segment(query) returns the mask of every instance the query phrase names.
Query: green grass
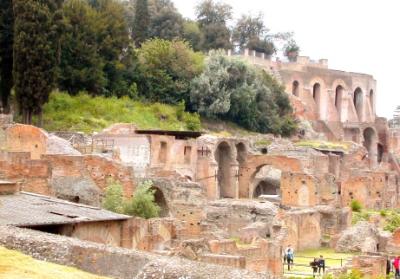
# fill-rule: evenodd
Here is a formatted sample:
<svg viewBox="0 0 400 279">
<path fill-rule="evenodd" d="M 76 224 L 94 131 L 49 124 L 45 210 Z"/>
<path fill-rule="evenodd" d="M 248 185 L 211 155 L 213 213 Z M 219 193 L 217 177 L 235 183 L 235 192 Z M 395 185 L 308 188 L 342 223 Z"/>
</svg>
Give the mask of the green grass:
<svg viewBox="0 0 400 279">
<path fill-rule="evenodd" d="M 303 141 L 299 141 L 295 143 L 296 146 L 303 147 L 309 147 L 319 149 L 328 149 L 345 151 L 349 150 L 350 146 L 350 144 L 346 142 L 334 142 L 315 140 L 305 140 Z"/>
<path fill-rule="evenodd" d="M 55 92 L 51 94 L 49 102 L 44 106 L 43 125 L 46 130 L 51 131 L 79 131 L 89 133 L 101 130 L 115 123 L 133 123 L 140 129 L 190 130 L 198 130 L 201 128 L 200 123 L 200 117 L 196 114 L 191 114 L 183 111 L 180 106 L 174 106 L 157 103 L 149 104 L 132 100 L 128 98 L 116 98 L 92 97 L 85 93 L 81 93 L 76 96 L 71 96 L 65 93 Z"/>
<path fill-rule="evenodd" d="M 319 258 L 321 254 L 325 258 L 327 267 L 341 267 L 341 258 L 342 260 L 343 266 L 349 258 L 350 259 L 354 254 L 346 253 L 336 253 L 333 249 L 327 248 L 321 248 L 319 249 L 314 249 L 302 251 L 295 253 L 294 264 L 299 264 L 305 266 L 294 266 L 291 268 L 291 272 L 308 274 L 312 274 L 312 270 L 309 265 L 313 258 Z M 295 277 L 297 276 L 287 276 L 290 278 L 301 278 L 301 276 Z M 287 270 L 287 265 L 285 265 L 285 270 Z"/>
<path fill-rule="evenodd" d="M 0 247 L 0 279 L 19 279 L 23 278 L 30 279 L 51 279 L 55 278 L 62 279 L 73 279 L 77 278 L 82 279 L 101 279 L 106 277 L 98 276 L 81 271 L 75 268 L 60 265 L 36 260 L 29 256 L 23 254 L 19 252 Z"/>
</svg>

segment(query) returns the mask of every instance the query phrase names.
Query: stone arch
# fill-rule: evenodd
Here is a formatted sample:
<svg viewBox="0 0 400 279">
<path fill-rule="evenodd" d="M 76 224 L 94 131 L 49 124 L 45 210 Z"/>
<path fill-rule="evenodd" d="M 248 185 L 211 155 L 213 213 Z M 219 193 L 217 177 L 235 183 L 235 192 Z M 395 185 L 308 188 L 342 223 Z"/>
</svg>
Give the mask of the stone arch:
<svg viewBox="0 0 400 279">
<path fill-rule="evenodd" d="M 372 114 L 374 114 L 374 91 L 372 88 L 369 93 L 369 99 L 371 111 Z"/>
<path fill-rule="evenodd" d="M 292 84 L 292 94 L 295 96 L 299 97 L 300 85 L 298 81 L 296 80 L 294 80 Z"/>
<path fill-rule="evenodd" d="M 217 179 L 219 188 L 219 194 L 220 198 L 235 198 L 235 190 L 232 183 L 231 165 L 232 161 L 232 150 L 230 145 L 226 141 L 222 141 L 218 146 L 215 153 L 215 159 L 218 165 L 217 175 Z"/>
<path fill-rule="evenodd" d="M 362 122 L 363 120 L 363 93 L 361 88 L 359 87 L 357 87 L 354 91 L 353 98 L 353 102 L 358 118 L 359 122 Z"/>
<path fill-rule="evenodd" d="M 255 171 L 251 177 L 250 184 L 250 197 L 255 198 L 261 195 L 281 195 L 280 186 L 280 182 L 282 174 L 281 170 L 269 164 L 264 164 L 257 167 Z"/>
<path fill-rule="evenodd" d="M 377 146 L 377 162 L 380 163 L 382 162 L 384 150 L 384 146 L 382 144 L 378 143 Z"/>
<path fill-rule="evenodd" d="M 154 192 L 154 200 L 155 202 L 160 208 L 161 209 L 159 215 L 161 217 L 168 217 L 169 215 L 169 208 L 163 192 L 160 188 L 153 186 L 151 188 Z"/>
<path fill-rule="evenodd" d="M 236 159 L 240 166 L 246 161 L 247 154 L 247 150 L 246 145 L 242 142 L 238 142 L 240 143 L 236 144 Z"/>
<path fill-rule="evenodd" d="M 363 146 L 367 149 L 370 161 L 372 162 L 376 162 L 377 158 L 376 159 L 377 137 L 376 131 L 373 128 L 369 127 L 363 130 Z"/>
<path fill-rule="evenodd" d="M 340 121 L 342 118 L 341 114 L 342 108 L 343 99 L 344 95 L 344 88 L 342 85 L 338 85 L 335 90 L 335 100 L 334 102 L 338 115 Z"/>
<path fill-rule="evenodd" d="M 325 101 L 326 103 L 325 97 L 323 94 L 325 88 L 322 82 L 323 81 L 319 79 L 315 79 L 311 84 L 312 84 L 311 91 L 312 89 L 312 96 L 315 104 L 316 112 L 318 119 L 322 119 L 325 112 L 324 113 Z"/>
</svg>

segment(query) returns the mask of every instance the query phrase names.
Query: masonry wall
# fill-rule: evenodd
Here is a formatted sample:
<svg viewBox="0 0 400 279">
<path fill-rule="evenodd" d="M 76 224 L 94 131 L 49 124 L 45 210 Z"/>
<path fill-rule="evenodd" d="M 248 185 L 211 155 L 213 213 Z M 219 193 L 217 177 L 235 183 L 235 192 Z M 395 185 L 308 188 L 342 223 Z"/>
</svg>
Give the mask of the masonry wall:
<svg viewBox="0 0 400 279">
<path fill-rule="evenodd" d="M 50 183 L 51 169 L 49 163 L 44 160 L 32 160 L 29 152 L 12 152 L 0 151 L 0 176 L 4 179 L 18 183 L 21 191 L 33 192 L 45 195 L 53 195 L 54 193 Z"/>
<path fill-rule="evenodd" d="M 15 249 L 39 259 L 65 265 L 73 266 L 85 271 L 101 275 L 125 279 L 136 278 L 140 279 L 149 278 L 168 278 L 172 279 L 185 278 L 191 278 L 195 279 L 206 278 L 212 273 L 215 279 L 236 278 L 251 279 L 262 278 L 266 279 L 271 278 L 271 276 L 238 269 L 230 268 L 202 263 L 189 261 L 184 259 L 173 257 L 168 257 L 132 250 L 112 247 L 65 237 L 64 236 L 52 235 L 40 232 L 10 227 L 0 227 L 0 244 L 5 247 L 11 249 Z"/>
</svg>

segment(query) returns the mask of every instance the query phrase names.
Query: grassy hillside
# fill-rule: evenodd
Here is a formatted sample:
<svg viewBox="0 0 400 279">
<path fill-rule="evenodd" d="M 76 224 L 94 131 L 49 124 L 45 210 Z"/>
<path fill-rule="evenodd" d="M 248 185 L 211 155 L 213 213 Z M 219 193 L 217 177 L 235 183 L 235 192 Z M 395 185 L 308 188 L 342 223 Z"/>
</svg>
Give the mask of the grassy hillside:
<svg viewBox="0 0 400 279">
<path fill-rule="evenodd" d="M 52 279 L 56 278 L 61 279 L 103 279 L 107 278 L 90 274 L 71 267 L 64 266 L 37 260 L 18 252 L 0 247 L 0 279 L 19 279 L 23 278 L 30 279 Z"/>
<path fill-rule="evenodd" d="M 74 96 L 59 92 L 55 92 L 51 94 L 49 102 L 44 106 L 43 123 L 43 128 L 49 131 L 81 131 L 87 133 L 91 133 L 95 131 L 99 131 L 115 123 L 132 123 L 141 129 L 193 130 L 200 130 L 200 117 L 196 114 L 191 114 L 183 111 L 183 105 L 173 106 L 158 103 L 148 104 L 132 100 L 128 98 L 116 98 L 92 97 L 84 93 Z"/>
</svg>

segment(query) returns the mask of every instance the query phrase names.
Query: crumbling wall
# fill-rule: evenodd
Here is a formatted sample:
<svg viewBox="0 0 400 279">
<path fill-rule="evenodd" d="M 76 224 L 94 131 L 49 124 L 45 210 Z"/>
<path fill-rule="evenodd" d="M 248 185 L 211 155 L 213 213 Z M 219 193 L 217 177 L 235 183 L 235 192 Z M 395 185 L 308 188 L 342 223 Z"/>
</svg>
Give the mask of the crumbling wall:
<svg viewBox="0 0 400 279">
<path fill-rule="evenodd" d="M 112 247 L 94 243 L 82 241 L 76 239 L 29 230 L 10 227 L 0 227 L 0 244 L 9 249 L 15 249 L 32 256 L 40 260 L 44 260 L 64 265 L 73 266 L 85 271 L 101 275 L 125 279 L 136 278 L 140 279 L 149 278 L 164 278 L 168 279 L 189 278 L 198 279 L 207 278 L 212 274 L 213 278 L 219 279 L 232 278 L 254 279 L 261 278 L 267 279 L 272 277 L 267 274 L 256 273 L 245 270 L 230 268 L 202 263 L 189 261 L 184 259 L 172 257 L 166 257 L 138 251 Z"/>
<path fill-rule="evenodd" d="M 48 137 L 44 131 L 34 126 L 28 125 L 16 124 L 11 126 L 6 129 L 6 139 L 7 143 L 6 145 L 7 151 L 16 152 L 29 152 L 32 159 L 40 159 L 42 154 L 46 154 L 46 150 Z"/>
<path fill-rule="evenodd" d="M 106 158 L 96 155 L 73 156 L 65 155 L 43 155 L 43 159 L 49 162 L 52 171 L 51 176 L 51 185 L 56 196 L 61 198 L 93 205 L 99 205 L 101 196 L 108 182 L 108 179 L 113 179 L 122 184 L 125 197 L 131 197 L 134 189 L 133 178 L 133 169 L 122 164 Z"/>
<path fill-rule="evenodd" d="M 49 179 L 51 175 L 51 169 L 47 161 L 43 160 L 32 160 L 29 152 L 12 152 L 0 151 L 0 177 L 18 183 L 20 187 L 20 190 L 24 191 L 33 192 L 45 195 L 53 195 L 54 193 L 52 188 L 51 188 Z"/>
</svg>

